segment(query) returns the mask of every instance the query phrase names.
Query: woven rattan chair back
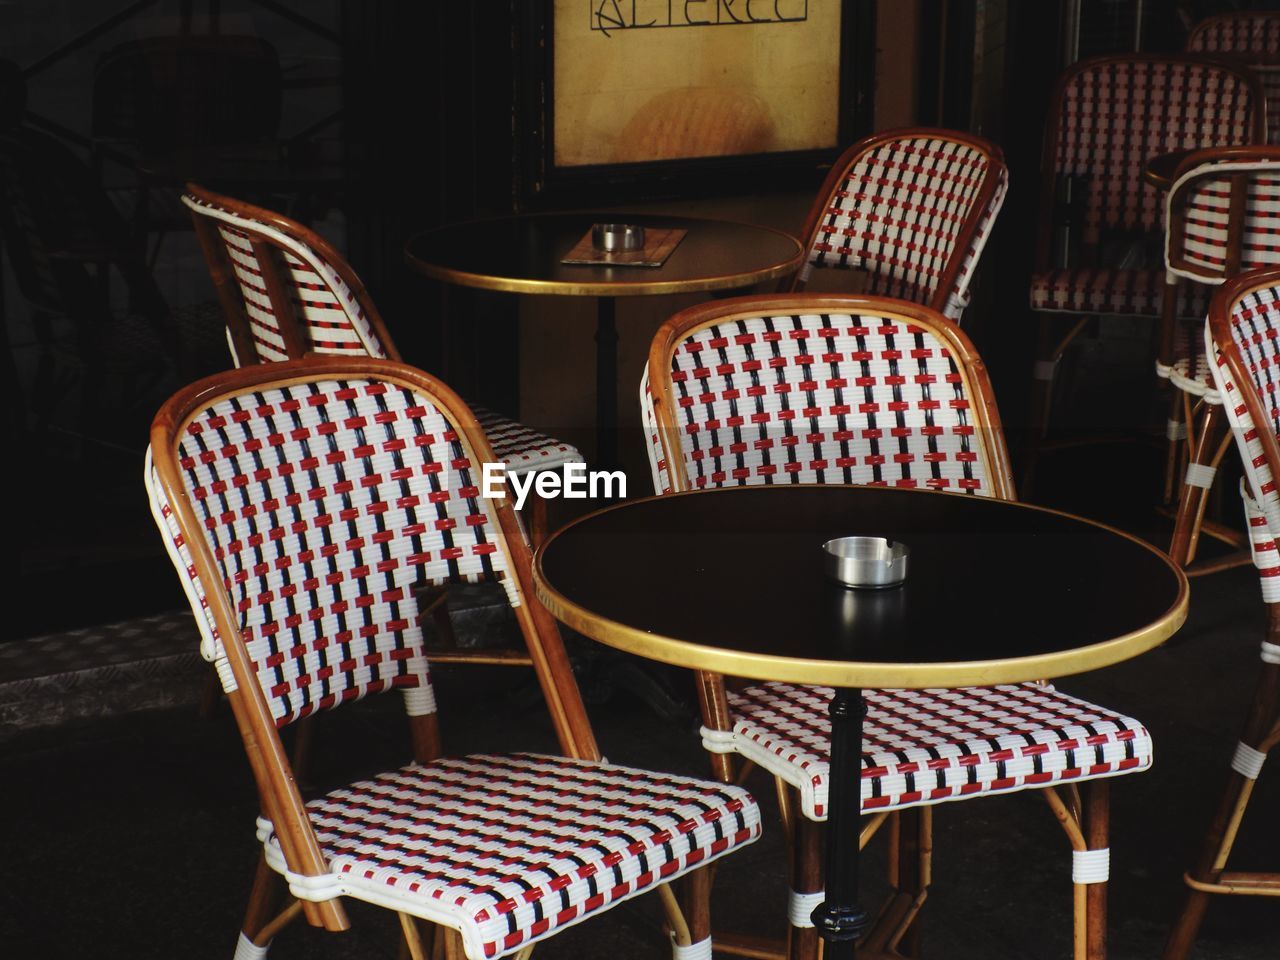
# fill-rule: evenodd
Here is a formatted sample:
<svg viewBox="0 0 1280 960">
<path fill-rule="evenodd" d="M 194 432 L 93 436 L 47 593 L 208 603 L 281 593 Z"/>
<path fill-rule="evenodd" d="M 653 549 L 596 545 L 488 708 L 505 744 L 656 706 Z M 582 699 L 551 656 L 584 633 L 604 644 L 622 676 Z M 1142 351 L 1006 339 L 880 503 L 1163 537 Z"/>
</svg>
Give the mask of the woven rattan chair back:
<svg viewBox="0 0 1280 960">
<path fill-rule="evenodd" d="M 792 289 L 803 289 L 815 268 L 855 269 L 865 276 L 865 292 L 911 300 L 958 319 L 969 299 L 969 283 L 1007 189 L 1007 171 L 1000 148 L 988 141 L 959 131 L 919 128 L 881 133 L 851 146 L 834 165 L 810 212 L 802 235 L 808 251 L 805 263 L 795 277 Z"/>
<path fill-rule="evenodd" d="M 434 714 L 421 622 L 420 595 L 425 588 L 459 582 L 500 582 L 518 620 L 556 717 L 566 696 L 580 714 L 577 692 L 557 632 L 538 603 L 529 603 L 529 553 L 508 503 L 480 496 L 480 468 L 495 457 L 471 412 L 447 387 L 413 368 L 382 360 L 309 357 L 303 361 L 254 366 L 204 380 L 176 395 L 160 412 L 153 428 L 148 481 L 155 515 L 196 610 L 202 612 L 203 653 L 214 662 L 228 694 L 256 687 L 262 695 L 246 697 L 277 727 L 373 693 L 403 689 L 411 716 Z M 593 755 L 594 745 L 587 730 L 561 730 L 562 746 L 570 755 Z"/>
<path fill-rule="evenodd" d="M 191 211 L 197 233 L 225 315 L 235 364 L 275 362 L 315 353 L 399 359 L 398 353 L 361 281 L 342 256 L 317 233 L 281 215 L 189 184 L 182 200 Z"/>
<path fill-rule="evenodd" d="M 1246 271 L 1280 264 L 1280 146 L 1246 146 L 1209 149 L 1191 154 L 1180 164 L 1168 197 L 1165 257 L 1168 271 L 1204 283 L 1217 284 Z"/>
<path fill-rule="evenodd" d="M 1280 144 L 1280 13 L 1272 11 L 1226 13 L 1211 17 L 1197 24 L 1188 38 L 1186 49 L 1190 52 L 1237 60 L 1248 65 L 1261 81 L 1265 93 L 1268 143 Z"/>
<path fill-rule="evenodd" d="M 1014 496 L 1002 428 L 985 368 L 960 328 L 933 309 L 886 298 L 780 294 L 720 301 L 687 309 L 673 316 L 654 336 L 641 389 L 642 410 L 650 438 L 650 458 L 657 492 L 752 484 L 835 483 L 915 487 L 1000 497 Z"/>
<path fill-rule="evenodd" d="M 1266 127 L 1260 83 L 1245 69 L 1186 55 L 1128 54 L 1087 59 L 1067 70 L 1058 80 L 1046 133 L 1040 218 L 1039 269 L 1054 265 L 1053 244 L 1065 217 L 1071 224 L 1073 250 L 1066 255 L 1067 265 L 1098 260 L 1106 241 L 1118 235 L 1153 234 L 1160 226 L 1160 194 L 1142 182 L 1143 166 L 1154 156 L 1175 151 L 1262 142 Z"/>
<path fill-rule="evenodd" d="M 1249 497 L 1271 531 L 1280 531 L 1280 496 L 1275 479 L 1280 476 L 1280 315 L 1280 270 L 1274 269 L 1247 274 L 1226 285 L 1213 299 L 1206 329 L 1206 349 L 1215 360 L 1211 370 L 1243 461 Z M 1280 577 L 1263 574 L 1263 590 L 1268 602 L 1280 601 Z M 1267 565 L 1280 574 L 1280 561 Z M 1275 544 L 1271 544 L 1271 556 L 1275 558 Z"/>
</svg>

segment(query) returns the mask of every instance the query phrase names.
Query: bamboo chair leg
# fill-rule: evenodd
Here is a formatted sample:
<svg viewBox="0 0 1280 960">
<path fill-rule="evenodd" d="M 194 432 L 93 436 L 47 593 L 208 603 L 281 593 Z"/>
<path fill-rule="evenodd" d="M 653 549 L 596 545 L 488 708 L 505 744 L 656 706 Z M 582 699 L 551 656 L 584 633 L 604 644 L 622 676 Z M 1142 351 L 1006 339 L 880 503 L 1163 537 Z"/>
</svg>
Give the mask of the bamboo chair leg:
<svg viewBox="0 0 1280 960">
<path fill-rule="evenodd" d="M 1089 316 L 1076 320 L 1060 341 L 1053 342 L 1053 317 L 1043 314 L 1040 319 L 1039 340 L 1037 359 L 1033 372 L 1031 411 L 1022 479 L 1018 489 L 1024 499 L 1030 496 L 1038 457 L 1043 439 L 1047 435 L 1050 421 L 1052 396 L 1057 365 L 1066 350 L 1088 323 Z"/>
<path fill-rule="evenodd" d="M 547 537 L 547 503 L 546 498 L 534 495 L 529 502 L 528 518 L 528 530 L 531 548 L 537 549 Z"/>
<path fill-rule="evenodd" d="M 1068 805 L 1055 787 L 1045 788 L 1041 792 L 1067 835 L 1072 848 L 1073 902 L 1073 960 L 1105 960 L 1106 940 L 1106 885 L 1108 864 L 1107 847 L 1109 804 L 1106 780 L 1090 781 L 1083 813 L 1074 804 Z"/>
<path fill-rule="evenodd" d="M 279 914 L 273 911 L 282 885 L 279 876 L 268 866 L 264 855 L 260 854 L 241 932 L 240 940 L 235 953 L 236 960 L 254 960 L 265 956 L 270 943 L 276 934 L 302 913 L 302 901 L 293 900 Z"/>
<path fill-rule="evenodd" d="M 416 918 L 409 914 L 402 912 L 397 912 L 400 922 L 403 935 L 403 942 L 407 946 L 411 960 L 429 960 L 427 949 L 423 943 Z"/>
<path fill-rule="evenodd" d="M 788 960 L 818 960 L 820 941 L 817 930 L 810 921 L 815 895 L 821 895 L 824 888 L 822 851 L 823 831 L 821 825 L 799 812 L 798 799 L 793 793 L 791 799 L 795 814 L 792 820 L 793 830 L 791 882 L 787 952 Z"/>
<path fill-rule="evenodd" d="M 444 943 L 444 960 L 466 960 L 462 938 L 459 932 L 450 928 L 438 928 L 437 935 Z"/>
<path fill-rule="evenodd" d="M 1212 485 L 1217 466 L 1226 450 L 1225 443 L 1230 441 L 1224 413 L 1220 405 L 1204 403 L 1191 455 L 1182 486 L 1169 553 L 1174 562 L 1184 566 L 1193 560 L 1206 505 L 1208 491 Z"/>
<path fill-rule="evenodd" d="M 1179 462 L 1184 440 L 1189 434 L 1191 427 L 1190 421 L 1184 416 L 1183 392 L 1171 387 L 1172 395 L 1166 425 L 1167 450 L 1162 497 L 1161 502 L 1166 505 L 1173 502 Z"/>
<path fill-rule="evenodd" d="M 1280 710 L 1280 664 L 1268 663 L 1263 667 L 1250 711 L 1219 806 L 1205 837 L 1195 866 L 1185 877 L 1189 888 L 1166 945 L 1162 960 L 1184 960 L 1195 940 L 1212 894 L 1202 886 L 1218 883 L 1223 874 L 1254 787 L 1261 762 L 1258 753 L 1264 753 L 1276 736 L 1277 715 Z M 1268 641 L 1274 644 L 1280 640 L 1280 605 L 1272 604 L 1269 611 Z"/>
<path fill-rule="evenodd" d="M 896 816 L 895 834 L 897 838 L 892 887 L 913 897 L 912 915 L 894 946 L 898 952 L 910 957 L 920 957 L 922 947 L 919 911 L 926 897 L 931 876 L 932 838 L 932 808 L 927 806 L 900 811 Z"/>
</svg>

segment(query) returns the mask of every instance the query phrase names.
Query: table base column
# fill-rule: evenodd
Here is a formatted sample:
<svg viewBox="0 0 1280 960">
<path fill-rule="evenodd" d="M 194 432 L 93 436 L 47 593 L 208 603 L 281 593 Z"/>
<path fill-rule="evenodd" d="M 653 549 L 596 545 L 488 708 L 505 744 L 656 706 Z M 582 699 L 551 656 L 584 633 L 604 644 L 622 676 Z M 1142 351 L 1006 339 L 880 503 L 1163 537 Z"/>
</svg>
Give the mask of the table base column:
<svg viewBox="0 0 1280 960">
<path fill-rule="evenodd" d="M 869 920 L 867 913 L 858 905 L 858 868 L 859 862 L 862 726 L 866 710 L 860 689 L 836 688 L 829 707 L 831 724 L 830 777 L 825 858 L 825 900 L 812 912 L 811 919 L 824 941 L 824 960 L 855 960 L 856 941 L 866 930 Z"/>
</svg>

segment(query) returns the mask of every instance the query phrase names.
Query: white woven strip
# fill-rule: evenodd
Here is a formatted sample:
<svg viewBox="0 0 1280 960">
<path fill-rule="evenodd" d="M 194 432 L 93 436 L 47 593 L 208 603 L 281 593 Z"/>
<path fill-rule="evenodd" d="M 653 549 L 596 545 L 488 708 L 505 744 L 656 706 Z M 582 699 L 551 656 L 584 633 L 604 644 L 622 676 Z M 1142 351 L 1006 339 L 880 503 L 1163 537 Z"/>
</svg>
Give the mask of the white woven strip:
<svg viewBox="0 0 1280 960">
<path fill-rule="evenodd" d="M 238 687 L 228 660 L 225 655 L 214 660 L 213 664 L 216 670 L 222 689 L 228 694 L 236 691 Z"/>
<path fill-rule="evenodd" d="M 257 946 L 241 931 L 232 960 L 263 960 L 268 954 L 269 946 Z"/>
<path fill-rule="evenodd" d="M 1033 375 L 1035 379 L 1043 381 L 1051 381 L 1054 379 L 1056 367 L 1056 361 L 1048 361 L 1042 360 L 1036 362 L 1034 369 Z"/>
<path fill-rule="evenodd" d="M 407 688 L 403 691 L 406 711 L 409 716 L 421 716 L 435 714 L 437 710 L 437 706 L 432 685 L 426 684 L 415 687 Z"/>
<path fill-rule="evenodd" d="M 1169 379 L 1173 369 L 1171 365 L 1163 363 L 1158 358 L 1155 362 L 1155 371 L 1157 376 L 1164 379 Z"/>
<path fill-rule="evenodd" d="M 813 928 L 811 917 L 814 910 L 825 901 L 825 892 L 801 893 L 790 889 L 788 893 L 788 917 L 791 926 L 798 928 Z"/>
<path fill-rule="evenodd" d="M 309 876 L 297 874 L 287 869 L 283 871 L 290 891 L 297 899 L 316 902 L 328 900 L 342 895 L 343 890 L 341 877 L 335 874 L 326 874 L 318 876 Z"/>
<path fill-rule="evenodd" d="M 686 946 L 681 946 L 673 940 L 673 960 L 712 960 L 712 939 L 708 937 L 702 940 Z"/>
<path fill-rule="evenodd" d="M 1095 850 L 1072 851 L 1072 883 L 1077 884 L 1090 884 L 1106 882 L 1109 877 L 1109 847 Z"/>
<path fill-rule="evenodd" d="M 1186 485 L 1207 489 L 1212 486 L 1216 473 L 1216 468 L 1207 465 L 1195 463 L 1188 463 L 1184 481 Z"/>
<path fill-rule="evenodd" d="M 1187 425 L 1183 421 L 1170 419 L 1166 421 L 1166 438 L 1171 441 L 1185 440 L 1188 435 Z"/>
<path fill-rule="evenodd" d="M 1271 643 L 1267 641 L 1263 641 L 1261 645 L 1261 658 L 1264 663 L 1273 664 L 1280 664 L 1280 645 Z"/>
<path fill-rule="evenodd" d="M 724 731 L 702 726 L 700 732 L 704 749 L 711 753 L 719 754 L 737 753 L 733 731 Z"/>
<path fill-rule="evenodd" d="M 1267 755 L 1242 742 L 1238 742 L 1230 765 L 1234 771 L 1251 780 L 1257 780 Z"/>
</svg>

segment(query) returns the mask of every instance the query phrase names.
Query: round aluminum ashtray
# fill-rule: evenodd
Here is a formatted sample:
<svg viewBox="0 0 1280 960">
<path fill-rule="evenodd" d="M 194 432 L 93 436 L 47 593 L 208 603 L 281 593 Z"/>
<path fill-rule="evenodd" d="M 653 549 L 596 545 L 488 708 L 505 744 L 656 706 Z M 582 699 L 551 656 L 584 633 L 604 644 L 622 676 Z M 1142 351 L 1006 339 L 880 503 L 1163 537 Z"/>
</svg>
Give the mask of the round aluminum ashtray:
<svg viewBox="0 0 1280 960">
<path fill-rule="evenodd" d="M 643 249 L 645 242 L 645 231 L 643 226 L 631 224 L 615 223 L 598 223 L 592 225 L 592 244 L 595 249 L 606 252 L 633 251 Z"/>
<path fill-rule="evenodd" d="M 910 549 L 904 544 L 876 537 L 851 536 L 829 540 L 823 544 L 825 573 L 830 577 L 849 587 L 860 588 L 880 588 L 896 586 L 906 579 Z"/>
</svg>

